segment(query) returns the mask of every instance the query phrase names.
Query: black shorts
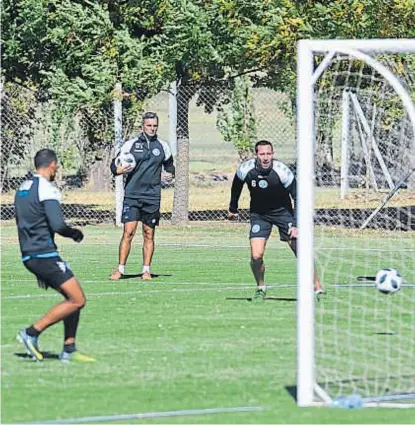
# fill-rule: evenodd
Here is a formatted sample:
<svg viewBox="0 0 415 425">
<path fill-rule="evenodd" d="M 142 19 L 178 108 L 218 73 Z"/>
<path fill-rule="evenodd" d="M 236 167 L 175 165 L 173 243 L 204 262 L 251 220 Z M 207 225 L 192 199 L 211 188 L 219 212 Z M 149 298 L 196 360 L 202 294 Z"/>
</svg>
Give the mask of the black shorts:
<svg viewBox="0 0 415 425">
<path fill-rule="evenodd" d="M 123 204 L 122 219 L 122 223 L 140 221 L 145 224 L 154 229 L 159 223 L 160 217 L 160 201 L 146 201 L 135 199 L 129 198 L 125 198 Z"/>
<path fill-rule="evenodd" d="M 46 289 L 50 287 L 60 292 L 59 287 L 74 276 L 67 263 L 62 260 L 58 255 L 57 257 L 47 258 L 36 258 L 30 259 L 24 262 L 25 267 L 36 276 L 40 287 Z"/>
<path fill-rule="evenodd" d="M 268 239 L 271 233 L 273 224 L 278 227 L 281 241 L 289 241 L 290 237 L 288 233 L 289 229 L 294 226 L 295 221 L 292 212 L 286 209 L 281 209 L 262 214 L 255 213 L 251 213 L 250 222 L 250 239 L 255 238 L 259 238 Z"/>
</svg>

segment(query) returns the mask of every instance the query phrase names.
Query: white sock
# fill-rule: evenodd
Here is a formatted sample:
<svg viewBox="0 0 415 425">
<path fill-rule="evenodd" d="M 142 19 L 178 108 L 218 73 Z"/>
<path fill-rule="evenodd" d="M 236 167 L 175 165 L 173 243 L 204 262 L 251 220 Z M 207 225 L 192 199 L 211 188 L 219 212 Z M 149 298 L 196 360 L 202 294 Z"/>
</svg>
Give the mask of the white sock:
<svg viewBox="0 0 415 425">
<path fill-rule="evenodd" d="M 262 286 L 257 286 L 257 289 L 262 290 L 265 292 L 266 292 L 266 285 L 260 285 Z"/>
<path fill-rule="evenodd" d="M 125 272 L 125 265 L 119 264 L 118 269 L 118 271 L 122 274 L 126 273 Z"/>
<path fill-rule="evenodd" d="M 148 265 L 143 265 L 142 269 L 142 273 L 146 273 L 146 272 L 150 273 L 150 266 Z"/>
</svg>

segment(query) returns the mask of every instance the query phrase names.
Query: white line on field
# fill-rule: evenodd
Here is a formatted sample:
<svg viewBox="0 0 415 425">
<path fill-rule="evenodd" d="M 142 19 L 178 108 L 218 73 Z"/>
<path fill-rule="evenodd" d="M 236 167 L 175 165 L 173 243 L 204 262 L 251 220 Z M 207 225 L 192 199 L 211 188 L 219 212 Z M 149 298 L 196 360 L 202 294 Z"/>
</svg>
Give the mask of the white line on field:
<svg viewBox="0 0 415 425">
<path fill-rule="evenodd" d="M 184 289 L 172 288 L 156 289 L 150 290 L 146 289 L 145 291 L 112 291 L 108 292 L 88 293 L 87 291 L 87 297 L 98 296 L 106 296 L 129 295 L 137 294 L 138 295 L 146 295 L 150 293 L 182 292 L 190 292 L 213 291 L 228 291 L 242 289 L 252 289 L 255 285 L 252 284 L 248 286 L 237 285 L 239 286 L 232 286 L 224 287 L 216 286 L 209 288 L 188 288 Z M 34 294 L 14 295 L 2 296 L 2 299 L 21 299 L 44 298 L 50 298 L 60 296 L 56 293 L 43 293 L 41 294 Z M 278 285 L 276 286 L 268 285 L 268 288 L 272 288 L 293 287 L 297 285 Z"/>
<path fill-rule="evenodd" d="M 341 283 L 343 284 L 335 284 L 329 285 L 338 288 L 359 287 L 374 287 L 375 285 L 375 283 L 351 283 L 350 284 L 346 283 Z M 415 287 L 415 284 L 411 283 L 406 283 L 402 284 L 402 287 Z"/>
<path fill-rule="evenodd" d="M 154 280 L 148 283 L 143 281 L 138 277 L 136 278 L 126 278 L 122 279 L 122 283 L 118 282 L 119 285 L 130 284 L 151 286 L 168 285 L 166 286 L 177 285 L 191 285 L 195 286 L 200 285 L 222 285 L 218 282 L 191 282 L 179 281 L 181 282 L 173 281 L 168 281 L 162 282 Z M 99 279 L 93 280 L 89 280 L 79 279 L 81 283 L 100 283 L 104 285 L 108 284 L 110 285 L 114 284 L 114 281 Z M 36 281 L 32 279 L 18 279 L 17 284 L 22 282 L 31 283 L 36 283 Z M 15 283 L 17 279 L 2 279 L 2 283 Z M 250 285 L 250 283 L 246 282 L 240 282 L 241 285 Z M 233 285 L 239 285 L 234 283 Z M 288 285 L 294 285 L 293 283 Z"/>
<path fill-rule="evenodd" d="M 140 413 L 132 414 L 119 414 L 103 416 L 95 416 L 67 419 L 33 422 L 25 423 L 29 425 L 40 424 L 68 424 L 83 423 L 102 422 L 117 421 L 152 418 L 181 416 L 202 415 L 222 413 L 247 412 L 267 410 L 269 408 L 258 406 L 254 406 L 252 407 L 243 407 L 221 408 L 200 409 L 159 412 Z"/>
<path fill-rule="evenodd" d="M 247 283 L 239 285 L 229 286 L 221 286 L 217 284 L 205 282 L 194 283 L 186 282 L 172 282 L 167 285 L 191 285 L 195 288 L 188 288 L 184 289 L 174 288 L 147 289 L 144 291 L 140 290 L 134 291 L 119 291 L 95 292 L 87 293 L 87 297 L 102 296 L 142 295 L 171 292 L 191 292 L 214 291 L 248 290 L 253 288 L 255 285 Z M 11 299 L 22 299 L 49 298 L 58 297 L 59 293 L 51 292 L 53 293 L 29 294 L 7 295 L 1 295 L 2 300 Z M 359 283 L 355 284 L 351 283 L 335 283 L 327 285 L 327 287 L 342 288 L 360 287 L 363 288 L 372 288 L 376 285 L 373 283 Z M 267 288 L 271 289 L 290 288 L 296 288 L 297 284 L 277 284 L 275 285 L 267 285 Z M 406 283 L 401 285 L 404 287 L 415 287 L 415 284 L 411 283 Z M 198 285 L 215 285 L 209 288 L 197 288 Z M 100 281 L 85 281 L 95 283 Z M 149 284 L 143 284 L 148 287 Z"/>
<path fill-rule="evenodd" d="M 173 247 L 189 249 L 190 248 L 203 248 L 226 249 L 232 248 L 243 249 L 249 249 L 249 245 L 244 243 L 240 245 L 226 245 L 215 243 L 210 244 L 208 243 L 203 244 L 191 243 L 179 243 L 159 242 L 157 247 Z M 370 247 L 366 248 L 356 246 L 346 247 L 329 247 L 318 247 L 316 251 L 358 251 L 381 252 L 390 252 L 389 247 L 381 248 Z M 277 245 L 269 244 L 266 249 L 286 250 L 285 244 L 278 244 Z M 102 246 L 103 242 L 88 242 L 83 244 L 84 247 L 98 245 Z M 411 248 L 403 248 L 399 250 L 400 253 L 415 252 L 415 249 Z M 71 243 L 64 243 L 60 245 L 62 251 L 65 251 L 65 247 L 70 247 Z M 104 245 L 118 247 L 119 243 L 106 242 Z M 358 240 L 355 242 L 359 243 L 362 242 Z M 0 244 L 4 246 L 4 243 Z"/>
</svg>

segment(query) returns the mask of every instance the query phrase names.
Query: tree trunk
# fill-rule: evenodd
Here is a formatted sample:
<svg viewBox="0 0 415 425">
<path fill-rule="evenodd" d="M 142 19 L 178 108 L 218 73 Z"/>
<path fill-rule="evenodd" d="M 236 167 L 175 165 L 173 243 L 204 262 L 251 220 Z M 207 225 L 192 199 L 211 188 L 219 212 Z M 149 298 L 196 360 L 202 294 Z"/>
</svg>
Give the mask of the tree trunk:
<svg viewBox="0 0 415 425">
<path fill-rule="evenodd" d="M 96 160 L 88 170 L 87 187 L 89 191 L 96 192 L 110 192 L 112 189 L 112 175 L 110 169 L 111 158 L 111 154 L 110 150 L 106 150 L 100 159 Z"/>
<path fill-rule="evenodd" d="M 179 84 L 177 90 L 177 158 L 174 195 L 172 217 L 171 221 L 173 225 L 184 225 L 188 223 L 189 203 L 189 115 L 189 103 L 191 99 L 196 91 L 196 87 Z"/>
<path fill-rule="evenodd" d="M 177 159 L 174 192 L 173 209 L 171 223 L 174 225 L 185 225 L 188 223 L 189 203 L 189 138 L 179 137 L 178 138 Z"/>
</svg>

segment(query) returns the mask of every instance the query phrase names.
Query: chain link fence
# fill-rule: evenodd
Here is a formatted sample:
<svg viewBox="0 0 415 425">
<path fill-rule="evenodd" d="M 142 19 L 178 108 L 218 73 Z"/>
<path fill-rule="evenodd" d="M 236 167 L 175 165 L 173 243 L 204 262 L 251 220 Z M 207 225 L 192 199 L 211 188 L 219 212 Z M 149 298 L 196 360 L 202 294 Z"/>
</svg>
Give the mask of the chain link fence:
<svg viewBox="0 0 415 425">
<path fill-rule="evenodd" d="M 224 85 L 176 87 L 145 100 L 141 111 L 155 111 L 159 117 L 159 137 L 170 143 L 176 164 L 176 178 L 172 183 L 162 182 L 162 220 L 176 224 L 182 224 L 188 221 L 226 220 L 233 176 L 240 161 L 252 155 L 252 148 L 257 140 L 266 139 L 273 143 L 276 158 L 283 161 L 295 172 L 296 150 L 295 119 L 291 97 L 265 88 L 253 88 L 249 80 L 243 79 L 229 87 Z M 116 224 L 116 202 L 115 183 L 108 167 L 114 154 L 115 132 L 114 105 L 94 110 L 79 109 L 76 113 L 64 113 L 50 101 L 39 98 L 37 93 L 15 85 L 5 84 L 1 92 L 2 134 L 1 159 L 1 221 L 14 220 L 13 196 L 18 186 L 33 170 L 33 156 L 38 149 L 48 147 L 55 149 L 62 164 L 57 182 L 63 194 L 63 207 L 67 219 L 78 224 Z M 316 220 L 327 225 L 344 225 L 350 214 L 370 215 L 372 209 L 377 207 L 388 187 L 370 188 L 367 184 L 367 168 L 362 167 L 357 171 L 350 170 L 350 194 L 341 199 L 340 183 L 341 165 L 340 154 L 342 97 L 333 88 L 346 78 L 333 71 L 325 76 L 334 80 L 321 85 L 329 94 L 318 97 L 325 100 L 331 112 L 323 116 L 324 133 L 320 128 L 316 138 L 317 149 L 322 159 L 316 166 Z M 398 210 L 393 226 L 413 229 L 413 202 L 410 194 L 397 194 L 392 201 L 405 208 Z M 128 117 L 124 105 L 123 112 L 125 116 L 122 137 L 125 141 L 140 132 L 141 116 Z M 240 220 L 248 220 L 249 193 L 244 189 L 240 201 Z M 412 140 L 413 131 L 406 125 L 400 125 L 397 140 Z M 375 125 L 378 140 L 389 140 L 391 132 L 381 123 Z M 385 221 L 379 213 L 373 226 Z M 319 117 L 326 112 L 325 106 L 317 110 Z M 352 139 L 360 143 L 358 135 L 350 133 Z M 381 117 L 379 106 L 376 117 Z M 326 141 L 333 139 L 329 148 Z M 372 84 L 373 76 L 367 75 Z M 358 81 L 363 80 L 360 71 Z"/>
<path fill-rule="evenodd" d="M 37 99 L 36 93 L 15 85 L 4 85 L 1 94 L 2 122 L 2 142 L 1 217 L 2 221 L 14 219 L 13 199 L 15 191 L 23 180 L 33 171 L 33 157 L 37 150 L 46 147 L 53 148 L 57 153 L 62 165 L 56 182 L 63 194 L 63 209 L 68 220 L 82 224 L 115 223 L 115 203 L 114 180 L 109 171 L 109 163 L 114 153 L 114 115 L 113 108 L 89 111 L 82 110 L 75 114 L 63 114 L 55 109 L 53 102 Z M 218 90 L 198 90 L 188 87 L 188 185 L 177 185 L 177 179 L 170 184 L 162 182 L 162 219 L 171 220 L 176 190 L 176 197 L 188 199 L 188 220 L 225 220 L 230 194 L 230 188 L 236 168 L 242 157 L 231 141 L 226 141 L 218 125 L 219 114 L 230 122 L 229 126 L 238 127 L 232 120 L 232 114 L 237 115 L 239 111 L 233 111 L 228 99 L 218 108 L 214 106 L 218 101 Z M 250 147 L 259 139 L 268 139 L 274 143 L 277 157 L 292 165 L 295 159 L 295 140 L 294 117 L 288 113 L 290 104 L 288 96 L 266 89 L 250 89 L 249 109 L 254 123 Z M 144 102 L 143 111 L 154 111 L 160 116 L 159 137 L 168 142 L 174 154 L 184 139 L 172 140 L 177 134 L 172 133 L 171 92 L 165 91 Z M 124 131 L 123 138 L 133 137 L 140 130 L 138 124 Z M 248 193 L 241 198 L 241 209 L 249 208 Z M 177 169 L 179 159 L 174 155 Z M 140 123 L 140 116 L 135 122 Z"/>
</svg>

